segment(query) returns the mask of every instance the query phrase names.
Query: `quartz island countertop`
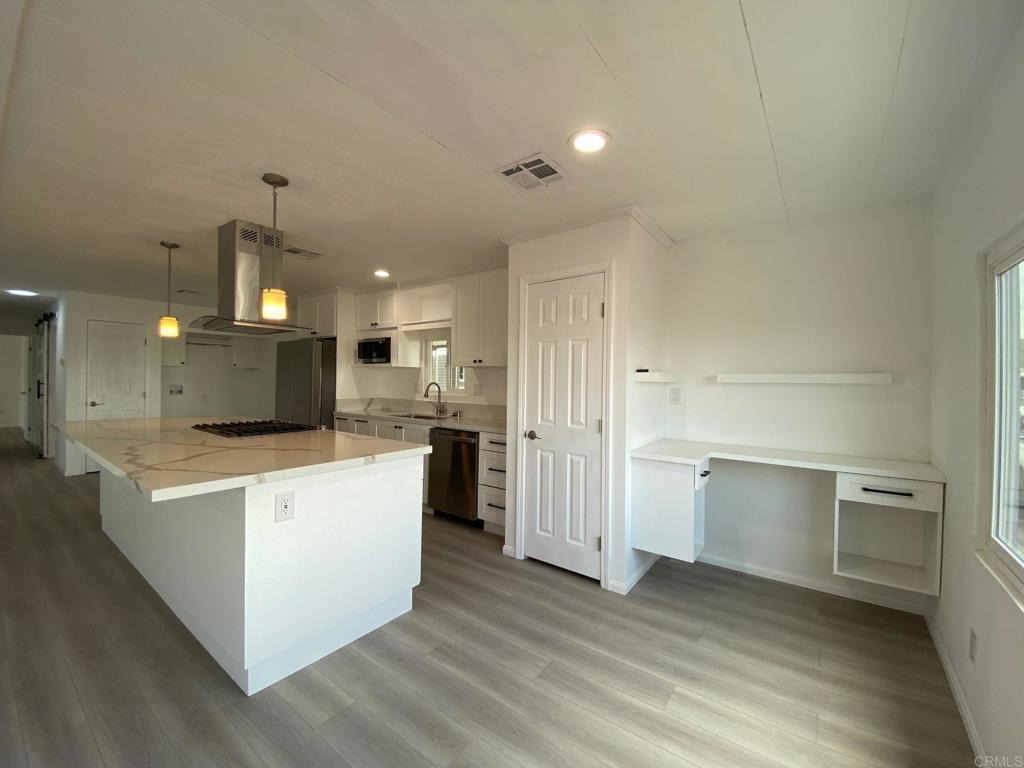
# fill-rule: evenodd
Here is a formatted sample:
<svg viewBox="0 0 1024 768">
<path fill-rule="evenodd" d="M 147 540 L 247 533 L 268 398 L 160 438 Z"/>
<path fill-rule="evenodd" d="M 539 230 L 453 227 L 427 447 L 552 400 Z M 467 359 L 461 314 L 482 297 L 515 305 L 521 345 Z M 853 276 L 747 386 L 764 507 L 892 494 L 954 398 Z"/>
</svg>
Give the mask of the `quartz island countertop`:
<svg viewBox="0 0 1024 768">
<path fill-rule="evenodd" d="M 232 489 L 426 454 L 431 447 L 327 430 L 315 430 L 257 437 L 221 437 L 191 428 L 194 424 L 239 420 L 235 418 L 202 416 L 67 422 L 60 427 L 67 437 L 77 443 L 90 458 L 115 475 L 127 477 L 149 501 L 161 501 Z"/>
</svg>

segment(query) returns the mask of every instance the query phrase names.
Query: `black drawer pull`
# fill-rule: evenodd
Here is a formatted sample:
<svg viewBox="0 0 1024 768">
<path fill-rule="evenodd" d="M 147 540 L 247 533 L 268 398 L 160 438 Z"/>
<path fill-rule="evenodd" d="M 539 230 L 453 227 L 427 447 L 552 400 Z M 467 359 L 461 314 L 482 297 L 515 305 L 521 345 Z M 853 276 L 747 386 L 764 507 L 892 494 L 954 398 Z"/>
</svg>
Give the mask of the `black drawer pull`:
<svg viewBox="0 0 1024 768">
<path fill-rule="evenodd" d="M 910 498 L 914 498 L 914 493 L 909 491 L 904 491 L 872 488 L 865 486 L 861 487 L 862 492 L 869 493 L 873 493 Z"/>
<path fill-rule="evenodd" d="M 506 473 L 506 470 L 500 469 L 488 468 L 487 471 L 498 473 Z"/>
<path fill-rule="evenodd" d="M 711 470 L 705 470 L 700 473 L 700 477 L 707 477 L 711 474 Z"/>
<path fill-rule="evenodd" d="M 504 511 L 506 507 L 487 502 L 487 506 L 490 507 L 502 510 Z"/>
<path fill-rule="evenodd" d="M 488 440 L 488 444 L 493 445 L 507 446 L 507 442 L 500 442 L 496 441 Z"/>
</svg>

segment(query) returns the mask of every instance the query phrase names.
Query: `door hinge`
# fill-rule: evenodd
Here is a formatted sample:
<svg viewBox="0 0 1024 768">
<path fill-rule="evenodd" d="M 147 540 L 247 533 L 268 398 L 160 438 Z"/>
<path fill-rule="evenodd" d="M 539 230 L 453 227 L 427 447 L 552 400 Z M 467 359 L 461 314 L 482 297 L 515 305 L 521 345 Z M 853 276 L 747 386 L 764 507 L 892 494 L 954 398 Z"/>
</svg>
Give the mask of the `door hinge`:
<svg viewBox="0 0 1024 768">
<path fill-rule="evenodd" d="M 601 302 L 600 307 L 600 317 L 603 318 L 605 317 L 605 302 Z"/>
<path fill-rule="evenodd" d="M 597 423 L 597 432 L 600 434 L 604 433 L 603 432 L 603 420 L 598 418 Z"/>
<path fill-rule="evenodd" d="M 142 394 L 142 399 L 146 399 L 147 398 L 147 394 L 146 391 L 143 391 Z"/>
<path fill-rule="evenodd" d="M 144 346 L 148 346 L 148 338 L 144 338 Z"/>
<path fill-rule="evenodd" d="M 602 536 L 598 536 L 597 539 L 597 551 L 600 552 L 602 551 Z"/>
</svg>

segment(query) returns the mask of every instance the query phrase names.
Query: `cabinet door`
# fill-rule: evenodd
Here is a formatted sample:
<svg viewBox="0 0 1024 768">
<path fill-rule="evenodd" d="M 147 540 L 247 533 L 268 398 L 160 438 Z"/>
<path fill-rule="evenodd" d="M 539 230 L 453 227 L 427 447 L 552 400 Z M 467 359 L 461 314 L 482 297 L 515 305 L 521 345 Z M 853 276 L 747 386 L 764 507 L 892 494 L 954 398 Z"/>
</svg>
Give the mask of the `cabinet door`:
<svg viewBox="0 0 1024 768">
<path fill-rule="evenodd" d="M 413 425 L 406 425 L 404 429 L 405 437 L 405 442 L 422 445 L 430 445 L 430 428 Z"/>
<path fill-rule="evenodd" d="M 405 432 L 406 428 L 404 425 L 390 422 L 379 422 L 379 426 L 377 436 L 383 438 L 404 442 L 406 438 Z"/>
<path fill-rule="evenodd" d="M 314 335 L 317 334 L 317 298 L 314 296 L 304 296 L 297 299 L 297 316 L 296 320 L 298 326 L 311 329 Z"/>
<path fill-rule="evenodd" d="M 315 325 L 317 335 L 327 337 L 335 337 L 337 334 L 337 294 L 333 290 L 332 292 L 321 294 L 316 297 L 317 320 Z"/>
<path fill-rule="evenodd" d="M 257 351 L 256 340 L 242 337 L 233 337 L 231 340 L 231 367 L 238 368 L 252 369 L 257 368 Z"/>
<path fill-rule="evenodd" d="M 375 428 L 368 419 L 353 419 L 353 432 L 358 435 L 375 436 Z"/>
<path fill-rule="evenodd" d="M 459 280 L 454 283 L 454 296 L 452 318 L 452 363 L 456 366 L 471 366 L 480 364 L 480 282 L 477 275 Z"/>
<path fill-rule="evenodd" d="M 349 417 L 335 417 L 335 430 L 340 432 L 349 433 L 354 433 L 354 425 L 353 420 Z"/>
<path fill-rule="evenodd" d="M 397 300 L 397 291 L 390 290 L 378 294 L 377 325 L 378 328 L 397 328 L 398 311 Z"/>
<path fill-rule="evenodd" d="M 161 348 L 162 366 L 172 366 L 179 367 L 185 365 L 187 360 L 186 338 L 187 334 L 181 332 L 178 338 L 171 339 L 167 338 L 161 339 Z"/>
<path fill-rule="evenodd" d="M 357 330 L 361 331 L 366 330 L 370 330 L 376 327 L 378 320 L 378 294 L 361 294 L 356 296 L 356 318 Z"/>
<path fill-rule="evenodd" d="M 481 321 L 479 358 L 484 366 L 507 366 L 508 274 L 506 270 L 484 273 L 480 278 L 480 311 Z"/>
</svg>

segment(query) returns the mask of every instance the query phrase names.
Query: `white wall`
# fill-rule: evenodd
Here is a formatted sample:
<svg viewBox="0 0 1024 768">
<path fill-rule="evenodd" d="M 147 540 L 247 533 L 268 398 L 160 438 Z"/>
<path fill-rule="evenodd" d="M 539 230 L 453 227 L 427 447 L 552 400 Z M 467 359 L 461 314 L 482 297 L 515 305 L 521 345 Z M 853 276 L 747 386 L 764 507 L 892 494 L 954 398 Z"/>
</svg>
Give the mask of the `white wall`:
<svg viewBox="0 0 1024 768">
<path fill-rule="evenodd" d="M 0 361 L 4 361 L 0 368 L 0 427 L 18 427 L 25 431 L 27 424 L 26 420 L 27 394 L 22 394 L 27 391 L 28 336 L 20 336 L 0 335 Z"/>
<path fill-rule="evenodd" d="M 907 209 L 819 220 L 799 225 L 767 227 L 679 244 L 669 254 L 669 271 L 663 282 L 670 311 L 663 320 L 667 325 L 667 366 L 681 376 L 685 405 L 668 409 L 670 435 L 690 439 L 898 459 L 927 461 L 930 453 L 930 324 L 928 222 L 924 209 Z M 725 372 L 892 372 L 893 385 L 829 386 L 716 384 L 713 376 Z"/>
<path fill-rule="evenodd" d="M 981 388 L 982 293 L 977 270 L 978 254 L 1024 213 L 1024 30 L 1019 28 L 1006 58 L 995 74 L 961 147 L 954 155 L 933 198 L 931 235 L 933 327 L 932 460 L 948 475 L 942 593 L 931 616 L 932 631 L 946 650 L 976 729 L 976 748 L 993 755 L 1021 755 L 1024 745 L 1024 613 L 974 555 L 972 536 L 978 503 L 979 463 Z M 970 628 L 978 633 L 979 648 L 976 662 L 970 663 L 967 653 Z"/>
<path fill-rule="evenodd" d="M 668 407 L 666 387 L 660 387 L 668 437 L 920 461 L 930 459 L 930 312 L 927 214 L 920 206 L 747 230 L 683 243 L 670 250 L 667 271 L 661 282 L 665 303 L 666 369 L 678 374 L 684 405 Z M 920 596 L 836 577 L 832 572 L 834 474 L 716 461 L 706 495 L 707 522 L 704 561 L 922 612 L 925 604 Z M 713 377 L 722 372 L 839 372 L 893 371 L 892 386 L 717 385 Z"/>
<path fill-rule="evenodd" d="M 257 369 L 243 369 L 231 367 L 230 349 L 212 346 L 187 345 L 186 366 L 162 367 L 161 400 L 161 412 L 163 416 L 231 416 L 273 419 L 275 410 L 276 364 L 276 342 L 271 339 L 254 339 L 257 353 Z M 170 386 L 182 384 L 183 395 L 169 395 Z"/>
</svg>

